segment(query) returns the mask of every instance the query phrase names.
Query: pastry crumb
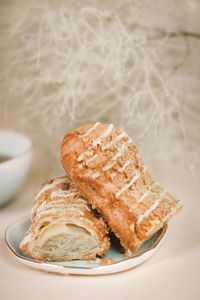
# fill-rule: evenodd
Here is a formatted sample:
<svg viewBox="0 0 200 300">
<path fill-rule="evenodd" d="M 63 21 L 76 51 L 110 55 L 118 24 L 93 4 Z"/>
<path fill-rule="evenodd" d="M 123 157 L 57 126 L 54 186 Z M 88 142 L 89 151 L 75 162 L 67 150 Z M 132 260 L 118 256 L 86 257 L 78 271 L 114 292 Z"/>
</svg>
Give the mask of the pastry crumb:
<svg viewBox="0 0 200 300">
<path fill-rule="evenodd" d="M 133 254 L 129 249 L 125 251 L 122 255 L 129 258 L 132 257 Z"/>
<path fill-rule="evenodd" d="M 112 258 L 108 258 L 110 257 L 101 259 L 100 264 L 101 265 L 107 265 L 112 263 L 113 262 Z"/>
</svg>

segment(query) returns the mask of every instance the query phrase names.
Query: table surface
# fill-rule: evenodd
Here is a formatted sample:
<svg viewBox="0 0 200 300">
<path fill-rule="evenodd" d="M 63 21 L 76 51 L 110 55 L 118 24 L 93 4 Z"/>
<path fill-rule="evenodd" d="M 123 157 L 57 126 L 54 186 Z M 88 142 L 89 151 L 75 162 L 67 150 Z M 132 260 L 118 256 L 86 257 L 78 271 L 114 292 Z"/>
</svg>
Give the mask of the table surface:
<svg viewBox="0 0 200 300">
<path fill-rule="evenodd" d="M 172 299 L 200 299 L 200 214 L 198 182 L 191 178 L 187 178 L 186 175 L 176 176 L 167 182 L 167 188 L 171 190 L 182 202 L 184 207 L 181 213 L 170 221 L 168 233 L 163 245 L 153 257 L 141 265 L 131 270 L 113 275 L 95 276 L 71 276 L 59 275 L 36 270 L 19 263 L 5 245 L 4 238 L 5 230 L 8 225 L 14 221 L 30 213 L 31 203 L 35 188 L 35 184 L 31 176 L 24 187 L 19 196 L 6 206 L 0 209 L 0 289 L 0 299 L 5 300 L 13 299 L 16 297 L 21 300 L 26 299 L 71 299 L 113 299 L 117 300 L 142 299 L 154 300 L 159 299 L 165 300 Z"/>
</svg>

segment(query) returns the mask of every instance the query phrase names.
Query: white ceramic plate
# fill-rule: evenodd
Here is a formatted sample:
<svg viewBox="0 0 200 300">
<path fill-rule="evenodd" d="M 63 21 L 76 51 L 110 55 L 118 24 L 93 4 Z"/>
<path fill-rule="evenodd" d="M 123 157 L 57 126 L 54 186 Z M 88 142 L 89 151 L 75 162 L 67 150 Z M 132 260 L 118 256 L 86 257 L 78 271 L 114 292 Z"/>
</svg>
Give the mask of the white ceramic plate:
<svg viewBox="0 0 200 300">
<path fill-rule="evenodd" d="M 155 234 L 147 241 L 143 244 L 137 252 L 130 258 L 127 257 L 122 254 L 122 249 L 116 240 L 112 241 L 112 245 L 110 250 L 104 259 L 97 259 L 94 261 L 81 261 L 57 262 L 51 262 L 45 263 L 37 261 L 28 256 L 24 255 L 19 248 L 19 244 L 28 228 L 30 225 L 30 221 L 28 217 L 26 217 L 12 224 L 7 228 L 5 236 L 6 243 L 9 248 L 16 258 L 18 260 L 22 263 L 37 269 L 58 273 L 64 274 L 91 275 L 110 274 L 124 271 L 134 267 L 142 263 L 152 256 L 159 248 L 162 243 L 167 230 L 167 224 Z"/>
</svg>

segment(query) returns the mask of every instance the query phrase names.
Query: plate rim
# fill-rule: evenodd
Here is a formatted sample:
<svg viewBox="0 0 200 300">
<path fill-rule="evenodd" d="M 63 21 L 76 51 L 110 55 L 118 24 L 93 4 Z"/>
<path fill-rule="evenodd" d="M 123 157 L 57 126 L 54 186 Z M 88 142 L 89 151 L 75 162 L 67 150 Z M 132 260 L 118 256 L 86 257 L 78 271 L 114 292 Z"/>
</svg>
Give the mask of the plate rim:
<svg viewBox="0 0 200 300">
<path fill-rule="evenodd" d="M 61 269 L 70 269 L 93 270 L 101 268 L 107 268 L 113 265 L 119 264 L 123 264 L 125 262 L 129 260 L 132 260 L 141 256 L 149 252 L 157 247 L 166 234 L 168 228 L 168 224 L 164 223 L 163 227 L 158 230 L 162 230 L 159 237 L 158 238 L 149 248 L 137 254 L 133 257 L 127 257 L 122 261 L 113 262 L 106 265 L 92 266 L 85 267 L 81 266 L 68 266 L 57 264 L 57 262 L 50 262 L 52 263 L 46 262 L 38 261 L 30 257 L 31 258 L 22 255 L 16 252 L 16 250 L 10 244 L 8 240 L 8 233 L 11 228 L 12 227 L 16 224 L 22 222 L 26 220 L 30 220 L 30 216 L 26 216 L 14 221 L 8 225 L 5 231 L 4 238 L 4 240 L 7 246 L 12 253 L 20 260 L 24 260 L 30 262 L 28 263 L 32 263 L 49 267 L 57 267 Z"/>
</svg>

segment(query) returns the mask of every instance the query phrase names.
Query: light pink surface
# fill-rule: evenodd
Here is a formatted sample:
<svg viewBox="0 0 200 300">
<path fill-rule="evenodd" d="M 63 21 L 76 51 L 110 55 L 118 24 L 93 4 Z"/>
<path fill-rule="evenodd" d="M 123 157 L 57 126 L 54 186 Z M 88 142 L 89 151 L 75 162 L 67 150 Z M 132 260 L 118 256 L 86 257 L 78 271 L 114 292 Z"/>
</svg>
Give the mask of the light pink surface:
<svg viewBox="0 0 200 300">
<path fill-rule="evenodd" d="M 41 299 L 70 299 L 68 300 L 79 299 L 86 300 L 93 299 L 137 300 L 144 299 L 152 300 L 160 299 L 164 300 L 175 299 L 187 300 L 200 299 L 200 215 L 199 194 L 196 181 L 176 174 L 175 178 L 171 178 L 171 182 L 168 181 L 167 187 L 183 202 L 184 208 L 181 214 L 171 220 L 168 233 L 165 241 L 158 252 L 148 261 L 140 266 L 126 272 L 113 275 L 91 277 L 83 276 L 64 276 L 35 270 L 25 266 L 16 261 L 4 243 L 4 232 L 6 228 L 11 222 L 29 214 L 31 205 L 32 198 L 35 188 L 34 183 L 34 178 L 30 177 L 25 188 L 18 197 L 6 207 L 0 209 L 0 239 L 1 243 L 0 252 L 0 300 L 18 299 L 22 300 Z"/>
</svg>

